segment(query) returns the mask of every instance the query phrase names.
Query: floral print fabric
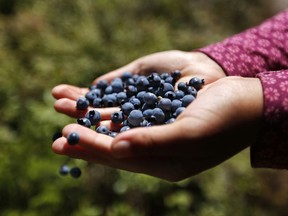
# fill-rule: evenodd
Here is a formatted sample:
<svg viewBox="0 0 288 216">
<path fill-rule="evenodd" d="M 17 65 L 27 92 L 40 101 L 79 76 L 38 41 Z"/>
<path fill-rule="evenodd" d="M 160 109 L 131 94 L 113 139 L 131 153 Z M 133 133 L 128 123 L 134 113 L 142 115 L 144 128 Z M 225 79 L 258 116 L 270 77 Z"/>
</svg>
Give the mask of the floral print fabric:
<svg viewBox="0 0 288 216">
<path fill-rule="evenodd" d="M 253 167 L 282 168 L 288 169 L 288 9 L 269 19 L 258 26 L 247 30 L 241 33 L 226 39 L 224 41 L 210 45 L 199 50 L 207 55 L 214 60 L 221 66 L 228 76 L 256 77 L 260 79 L 262 84 L 264 96 L 264 114 L 263 127 L 258 142 L 251 146 L 251 163 Z"/>
</svg>

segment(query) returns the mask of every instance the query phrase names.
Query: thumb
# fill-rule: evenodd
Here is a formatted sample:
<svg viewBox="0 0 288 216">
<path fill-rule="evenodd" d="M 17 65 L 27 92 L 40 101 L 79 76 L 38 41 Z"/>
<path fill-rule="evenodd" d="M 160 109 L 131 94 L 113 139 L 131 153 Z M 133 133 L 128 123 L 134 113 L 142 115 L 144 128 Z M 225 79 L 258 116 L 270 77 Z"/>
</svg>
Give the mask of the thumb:
<svg viewBox="0 0 288 216">
<path fill-rule="evenodd" d="M 175 150 L 176 152 L 179 147 L 179 141 L 183 140 L 183 131 L 181 132 L 182 125 L 177 122 L 173 122 L 175 123 L 165 125 L 148 127 L 142 128 L 137 128 L 129 130 L 118 135 L 116 137 L 113 141 L 111 147 L 111 152 L 115 158 L 120 158 L 130 157 L 145 156 L 161 156 L 175 154 Z"/>
</svg>

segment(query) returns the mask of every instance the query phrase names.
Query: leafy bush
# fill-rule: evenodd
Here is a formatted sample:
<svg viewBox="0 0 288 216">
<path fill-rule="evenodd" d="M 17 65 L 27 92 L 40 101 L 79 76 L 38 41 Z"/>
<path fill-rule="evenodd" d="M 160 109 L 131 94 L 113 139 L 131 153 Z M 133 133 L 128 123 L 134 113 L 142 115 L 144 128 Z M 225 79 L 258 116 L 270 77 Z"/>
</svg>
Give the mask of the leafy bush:
<svg viewBox="0 0 288 216">
<path fill-rule="evenodd" d="M 36 216 L 41 215 L 109 215 L 154 216 L 165 215 L 169 216 L 190 215 L 278 215 L 287 213 L 287 174 L 279 171 L 255 170 L 250 169 L 248 150 L 215 168 L 179 183 L 170 183 L 143 175 L 120 171 L 78 160 L 71 160 L 70 163 L 79 165 L 83 170 L 83 176 L 78 180 L 58 175 L 59 166 L 66 161 L 65 157 L 53 154 L 51 150 L 51 137 L 54 132 L 73 120 L 57 113 L 53 109 L 54 100 L 49 92 L 56 84 L 67 83 L 87 87 L 95 77 L 121 66 L 138 57 L 154 52 L 172 49 L 191 50 L 217 41 L 258 23 L 276 12 L 268 1 L 209 0 L 205 1 L 171 0 L 149 1 L 113 0 L 107 1 L 53 0 L 47 1 L 25 0 L 20 1 L 0 0 L 0 75 L 0 144 L 0 209 L 1 215 L 13 216 L 18 215 Z"/>
</svg>

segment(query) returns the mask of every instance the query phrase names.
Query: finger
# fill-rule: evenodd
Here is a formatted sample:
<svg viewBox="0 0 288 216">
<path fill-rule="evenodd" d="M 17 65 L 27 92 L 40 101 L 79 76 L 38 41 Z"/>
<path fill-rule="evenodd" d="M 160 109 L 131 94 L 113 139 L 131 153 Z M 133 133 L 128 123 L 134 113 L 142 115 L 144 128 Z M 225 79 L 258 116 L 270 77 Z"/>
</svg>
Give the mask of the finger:
<svg viewBox="0 0 288 216">
<path fill-rule="evenodd" d="M 84 117 L 86 113 L 90 110 L 92 110 L 92 108 L 90 108 L 86 110 L 78 110 L 76 107 L 76 101 L 74 100 L 69 99 L 65 98 L 63 98 L 58 100 L 54 103 L 54 107 L 57 112 L 63 113 L 71 117 L 76 118 L 80 118 Z M 106 108 L 103 108 L 93 109 L 99 111 L 101 115 L 101 119 L 103 120 L 110 119 L 110 117 L 112 113 L 120 110 L 120 108 L 118 107 L 110 107 Z"/>
<path fill-rule="evenodd" d="M 68 98 L 73 100 L 77 100 L 80 96 L 83 96 L 89 91 L 88 88 L 80 88 L 75 86 L 64 84 L 62 84 L 57 86 L 52 89 L 52 95 L 57 99 L 64 98 Z"/>
<path fill-rule="evenodd" d="M 128 157 L 149 156 L 171 156 L 185 153 L 185 148 L 184 146 L 186 133 L 185 124 L 180 123 L 176 121 L 176 122 L 170 124 L 159 126 L 155 126 L 143 128 L 137 128 L 129 130 L 125 132 L 121 133 L 113 140 L 111 148 L 112 153 L 115 157 L 122 158 Z"/>
<path fill-rule="evenodd" d="M 72 146 L 67 143 L 67 141 L 66 137 L 61 137 L 53 142 L 52 147 L 52 149 L 54 153 L 68 156 L 72 158 L 80 159 L 85 160 L 89 162 L 92 162 L 102 164 L 109 165 L 109 160 L 108 160 L 100 155 L 98 154 L 96 154 L 90 150 L 83 147 L 79 145 Z"/>
<path fill-rule="evenodd" d="M 134 62 L 133 62 L 129 64 L 117 69 L 107 73 L 101 76 L 94 80 L 93 84 L 95 84 L 100 80 L 107 80 L 109 82 L 113 80 L 114 78 L 121 77 L 124 72 L 138 73 L 139 72 L 137 64 Z"/>
<path fill-rule="evenodd" d="M 110 157 L 111 155 L 111 145 L 113 138 L 109 136 L 95 132 L 95 131 L 77 124 L 70 124 L 66 126 L 63 129 L 62 133 L 64 137 L 67 137 L 71 132 L 75 132 L 79 135 L 80 139 L 77 145 L 74 146 L 81 146 L 86 149 L 90 150 L 93 154 L 105 157 L 105 156 Z"/>
</svg>

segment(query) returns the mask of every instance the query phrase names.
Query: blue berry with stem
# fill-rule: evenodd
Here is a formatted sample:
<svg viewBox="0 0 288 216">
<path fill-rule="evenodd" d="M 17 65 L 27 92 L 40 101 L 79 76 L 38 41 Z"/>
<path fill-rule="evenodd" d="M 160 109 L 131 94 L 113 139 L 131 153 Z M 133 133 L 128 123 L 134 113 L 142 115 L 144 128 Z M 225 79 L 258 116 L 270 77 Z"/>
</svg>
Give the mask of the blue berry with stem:
<svg viewBox="0 0 288 216">
<path fill-rule="evenodd" d="M 189 86 L 193 86 L 197 91 L 201 89 L 204 84 L 204 79 L 201 79 L 197 77 L 194 77 L 190 79 L 188 84 Z"/>
</svg>

